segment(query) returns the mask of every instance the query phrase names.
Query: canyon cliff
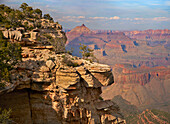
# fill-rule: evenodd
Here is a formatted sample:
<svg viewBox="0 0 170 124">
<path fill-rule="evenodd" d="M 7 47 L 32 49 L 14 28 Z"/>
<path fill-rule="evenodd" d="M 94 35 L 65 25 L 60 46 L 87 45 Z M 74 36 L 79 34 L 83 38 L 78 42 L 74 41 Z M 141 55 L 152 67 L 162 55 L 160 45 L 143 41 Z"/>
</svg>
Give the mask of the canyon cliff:
<svg viewBox="0 0 170 124">
<path fill-rule="evenodd" d="M 0 104 L 1 108 L 11 108 L 12 112 L 11 119 L 15 122 L 21 124 L 26 123 L 30 124 L 31 123 L 47 123 L 51 124 L 54 123 L 77 124 L 82 123 L 82 124 L 113 123 L 125 123 L 120 113 L 119 108 L 115 103 L 109 100 L 104 101 L 100 96 L 102 92 L 101 87 L 104 86 L 111 85 L 113 82 L 113 76 L 110 67 L 106 65 L 95 63 L 91 63 L 88 61 L 72 56 L 68 54 L 56 54 L 52 51 L 48 49 L 44 48 L 34 48 L 22 47 L 23 52 L 22 53 L 22 62 L 18 63 L 15 67 L 11 72 L 11 82 L 6 84 L 6 87 L 0 89 Z M 70 65 L 70 61 L 72 63 L 73 65 Z M 75 67 L 74 63 L 77 63 Z"/>
<path fill-rule="evenodd" d="M 116 64 L 122 64 L 126 63 L 131 64 L 135 67 L 148 66 L 148 67 L 163 66 L 167 66 L 170 64 L 169 45 L 169 30 L 165 30 L 139 31 L 135 34 L 141 33 L 141 31 L 145 38 L 148 35 L 153 38 L 149 39 L 145 39 L 133 37 L 129 34 L 135 35 L 134 31 L 130 32 L 110 31 L 93 31 L 84 25 L 80 26 L 78 26 L 66 33 L 68 39 L 67 40 L 66 49 L 69 49 L 74 48 L 73 55 L 80 56 L 81 56 L 79 52 L 80 43 L 83 44 L 87 45 L 89 48 L 94 49 L 94 53 L 101 63 L 104 63 L 113 66 Z M 155 37 L 155 35 L 157 35 L 161 37 L 159 38 Z"/>
<path fill-rule="evenodd" d="M 118 95 L 122 96 L 122 98 L 128 101 L 142 110 L 147 109 L 145 108 L 154 109 L 152 108 L 158 109 L 169 112 L 170 110 L 169 102 L 170 100 L 169 92 L 170 84 L 170 69 L 166 67 L 157 67 L 151 68 L 149 67 L 133 68 L 132 65 L 122 64 L 118 64 L 113 67 L 114 81 L 115 83 L 110 86 L 106 87 L 108 88 L 103 88 L 103 91 L 102 96 L 105 100 L 112 99 Z"/>
<path fill-rule="evenodd" d="M 153 108 L 158 109 L 169 112 L 170 111 L 169 100 L 170 96 L 169 95 L 169 89 L 170 87 L 169 82 L 170 76 L 169 78 L 170 71 L 169 67 L 170 63 L 170 54 L 169 56 L 170 51 L 168 46 L 169 42 L 169 30 L 165 29 L 166 30 L 156 30 L 134 31 L 107 31 L 101 30 L 93 31 L 91 30 L 92 33 L 83 33 L 75 35 L 72 34 L 72 31 L 65 33 L 68 37 L 67 45 L 67 49 L 71 48 L 75 48 L 75 52 L 72 54 L 78 55 L 79 42 L 86 45 L 90 48 L 94 49 L 94 55 L 98 58 L 99 62 L 110 65 L 114 76 L 114 83 L 107 87 L 102 88 L 102 92 L 101 97 L 106 100 L 110 100 L 120 95 L 123 99 L 128 101 L 131 104 L 138 107 L 142 111 L 146 109 L 146 108 L 153 109 Z M 75 28 L 78 32 L 79 25 Z"/>
</svg>

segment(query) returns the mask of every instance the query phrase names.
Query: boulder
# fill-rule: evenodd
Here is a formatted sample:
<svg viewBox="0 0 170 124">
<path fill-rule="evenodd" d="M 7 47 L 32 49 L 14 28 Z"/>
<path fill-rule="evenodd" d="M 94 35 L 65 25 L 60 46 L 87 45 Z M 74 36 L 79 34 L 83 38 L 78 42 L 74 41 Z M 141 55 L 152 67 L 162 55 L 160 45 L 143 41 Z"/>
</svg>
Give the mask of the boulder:
<svg viewBox="0 0 170 124">
<path fill-rule="evenodd" d="M 31 32 L 30 35 L 31 33 L 31 38 L 32 40 L 36 40 L 38 37 L 38 32 Z"/>
<path fill-rule="evenodd" d="M 46 66 L 50 68 L 51 70 L 55 67 L 55 63 L 51 60 L 47 60 L 49 61 L 46 61 Z"/>
<path fill-rule="evenodd" d="M 40 71 L 43 72 L 49 72 L 50 71 L 48 67 L 44 66 L 41 66 Z"/>
</svg>

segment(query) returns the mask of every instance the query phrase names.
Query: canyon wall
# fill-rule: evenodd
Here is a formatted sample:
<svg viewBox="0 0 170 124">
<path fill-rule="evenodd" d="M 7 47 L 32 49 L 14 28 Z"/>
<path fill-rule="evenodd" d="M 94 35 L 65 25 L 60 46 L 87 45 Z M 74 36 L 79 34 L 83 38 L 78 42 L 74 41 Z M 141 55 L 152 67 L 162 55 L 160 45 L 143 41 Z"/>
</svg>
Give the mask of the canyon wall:
<svg viewBox="0 0 170 124">
<path fill-rule="evenodd" d="M 33 49 L 26 47 L 22 47 L 23 51 L 23 58 L 21 62 L 11 71 L 11 82 L 6 84 L 6 87 L 0 89 L 0 105 L 2 109 L 7 108 L 11 108 L 12 110 L 11 119 L 15 122 L 21 124 L 25 123 L 26 124 L 34 123 L 36 124 L 41 123 L 52 124 L 56 123 L 73 124 L 95 124 L 100 123 L 104 124 L 119 123 L 125 123 L 120 113 L 119 108 L 115 103 L 109 100 L 104 100 L 99 96 L 102 92 L 101 87 L 104 86 L 111 85 L 113 82 L 113 76 L 110 67 L 106 65 L 95 63 L 91 63 L 88 61 L 72 56 L 68 54 L 56 54 L 52 51 L 43 48 L 39 49 Z M 76 66 L 68 66 L 68 62 L 70 62 L 79 64 Z"/>
<path fill-rule="evenodd" d="M 170 84 L 170 69 L 166 67 L 156 67 L 152 68 L 148 67 L 134 68 L 129 64 L 118 64 L 113 67 L 114 81 L 115 83 L 110 86 L 103 88 L 102 96 L 105 100 L 112 99 L 118 95 L 122 96 L 122 98 L 128 101 L 132 104 L 138 107 L 142 110 L 147 109 L 145 108 L 154 109 L 152 108 L 158 109 L 169 112 L 170 110 L 169 102 L 170 100 L 169 92 Z"/>
</svg>

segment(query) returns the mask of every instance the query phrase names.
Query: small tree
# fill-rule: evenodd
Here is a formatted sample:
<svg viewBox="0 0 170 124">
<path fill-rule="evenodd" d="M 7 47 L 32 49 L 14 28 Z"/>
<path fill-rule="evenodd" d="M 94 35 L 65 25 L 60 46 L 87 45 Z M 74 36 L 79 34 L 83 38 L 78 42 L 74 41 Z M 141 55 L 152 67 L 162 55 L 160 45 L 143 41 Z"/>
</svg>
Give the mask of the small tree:
<svg viewBox="0 0 170 124">
<path fill-rule="evenodd" d="M 18 26 L 17 25 L 18 19 L 16 18 L 15 11 L 11 11 L 8 16 L 7 19 L 10 23 L 10 25 L 12 25 L 14 27 Z"/>
<path fill-rule="evenodd" d="M 17 19 L 22 20 L 24 19 L 24 16 L 22 12 L 18 10 L 16 10 L 16 15 Z"/>
<path fill-rule="evenodd" d="M 48 20 L 53 21 L 53 18 L 48 14 L 44 14 L 43 18 L 46 19 L 50 19 Z"/>
<path fill-rule="evenodd" d="M 97 61 L 99 60 L 94 56 L 93 51 L 95 51 L 89 48 L 85 45 L 83 44 L 84 45 L 80 44 L 80 47 L 79 47 L 81 51 L 80 52 L 82 55 L 83 59 L 90 60 L 91 62 L 96 60 Z"/>
<path fill-rule="evenodd" d="M 1 31 L 0 33 L 0 81 L 5 80 L 5 81 L 9 81 L 10 72 L 9 74 L 9 72 L 16 63 L 20 60 L 21 60 L 21 48 L 19 44 L 15 43 L 13 43 L 7 42 L 7 40 L 3 38 L 3 35 Z"/>
<path fill-rule="evenodd" d="M 48 43 L 52 45 L 55 52 L 56 53 L 62 53 L 66 52 L 65 48 L 66 40 L 65 38 L 57 38 L 59 37 L 54 38 L 49 34 L 44 34 L 44 35 L 46 38 Z"/>
<path fill-rule="evenodd" d="M 42 18 L 42 11 L 41 10 L 37 8 L 37 9 L 34 10 L 34 12 L 37 16 L 38 15 L 39 18 Z"/>
<path fill-rule="evenodd" d="M 33 17 L 33 12 L 34 12 L 32 7 L 28 6 L 29 7 L 26 7 L 25 11 L 24 11 L 27 17 L 31 17 L 29 18 Z"/>
<path fill-rule="evenodd" d="M 28 4 L 26 3 L 22 3 L 20 7 L 22 10 L 22 11 L 26 10 L 26 9 L 28 6 Z"/>
<path fill-rule="evenodd" d="M 49 40 L 50 43 L 53 47 L 55 52 L 58 53 L 62 53 L 66 52 L 65 47 L 66 40 L 63 38 L 57 38 L 53 39 L 53 38 Z"/>
</svg>

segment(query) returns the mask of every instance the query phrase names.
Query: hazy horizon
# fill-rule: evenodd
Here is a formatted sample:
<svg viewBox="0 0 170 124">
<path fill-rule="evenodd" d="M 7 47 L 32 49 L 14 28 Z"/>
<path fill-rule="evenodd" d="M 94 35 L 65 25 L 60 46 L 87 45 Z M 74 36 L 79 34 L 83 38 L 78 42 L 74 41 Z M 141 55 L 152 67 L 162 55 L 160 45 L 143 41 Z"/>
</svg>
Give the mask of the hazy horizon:
<svg viewBox="0 0 170 124">
<path fill-rule="evenodd" d="M 0 4 L 4 4 L 9 6 L 15 9 L 19 9 L 19 6 L 24 2 L 25 2 L 30 6 L 34 8 L 40 8 L 43 12 L 43 14 L 49 13 L 54 19 L 54 20 L 59 22 L 64 28 L 65 29 L 71 29 L 84 23 L 86 26 L 92 30 L 132 30 L 163 29 L 170 29 L 170 1 L 168 0 L 142 0 L 144 1 L 136 0 L 61 0 L 6 0 L 0 0 Z"/>
</svg>

